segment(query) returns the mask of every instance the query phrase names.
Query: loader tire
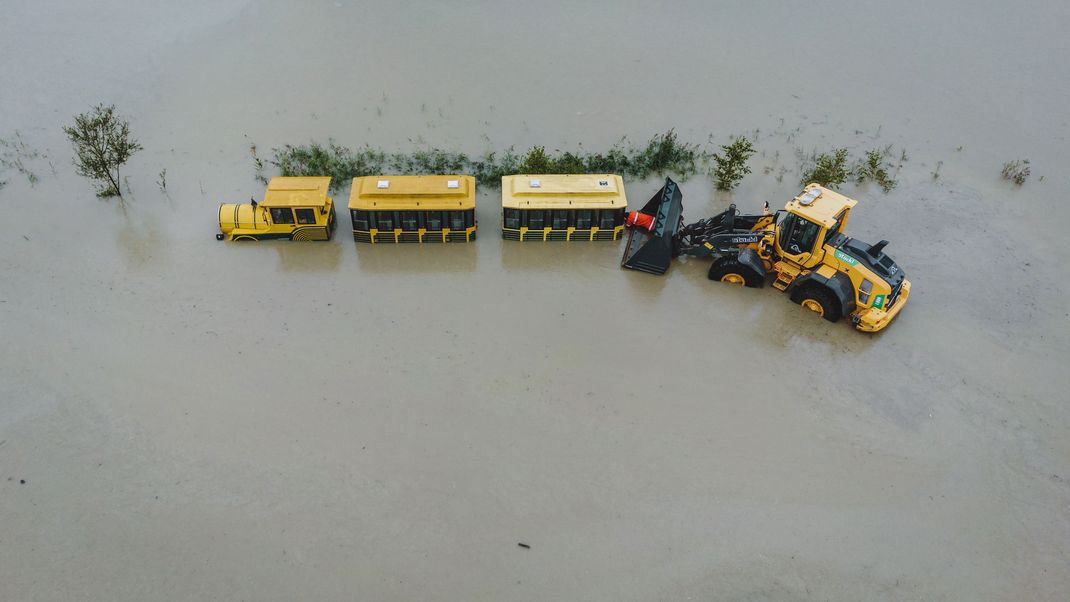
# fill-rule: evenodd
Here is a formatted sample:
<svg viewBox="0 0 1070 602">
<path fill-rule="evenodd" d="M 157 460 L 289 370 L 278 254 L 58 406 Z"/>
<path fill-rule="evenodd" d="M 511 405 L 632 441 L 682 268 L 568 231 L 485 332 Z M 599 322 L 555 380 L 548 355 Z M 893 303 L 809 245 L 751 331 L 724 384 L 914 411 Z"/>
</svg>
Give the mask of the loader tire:
<svg viewBox="0 0 1070 602">
<path fill-rule="evenodd" d="M 763 283 L 763 277 L 752 268 L 743 264 L 731 257 L 724 257 L 717 260 L 712 264 L 708 273 L 708 279 L 723 282 L 727 284 L 742 285 L 752 288 L 759 288 Z"/>
<path fill-rule="evenodd" d="M 804 308 L 831 322 L 837 322 L 841 316 L 839 304 L 832 292 L 823 286 L 810 285 L 792 294 L 792 300 L 799 304 Z"/>
</svg>

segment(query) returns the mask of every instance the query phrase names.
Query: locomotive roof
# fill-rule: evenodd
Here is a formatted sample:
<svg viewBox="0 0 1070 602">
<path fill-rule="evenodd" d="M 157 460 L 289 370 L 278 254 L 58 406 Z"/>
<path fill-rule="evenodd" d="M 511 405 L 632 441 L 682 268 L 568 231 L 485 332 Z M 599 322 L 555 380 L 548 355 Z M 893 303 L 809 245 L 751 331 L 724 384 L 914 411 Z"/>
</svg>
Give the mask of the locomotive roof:
<svg viewBox="0 0 1070 602">
<path fill-rule="evenodd" d="M 328 199 L 327 195 L 331 177 L 273 177 L 269 183 L 264 199 L 261 204 L 267 207 L 293 207 L 297 206 L 322 207 L 326 205 Z"/>
</svg>

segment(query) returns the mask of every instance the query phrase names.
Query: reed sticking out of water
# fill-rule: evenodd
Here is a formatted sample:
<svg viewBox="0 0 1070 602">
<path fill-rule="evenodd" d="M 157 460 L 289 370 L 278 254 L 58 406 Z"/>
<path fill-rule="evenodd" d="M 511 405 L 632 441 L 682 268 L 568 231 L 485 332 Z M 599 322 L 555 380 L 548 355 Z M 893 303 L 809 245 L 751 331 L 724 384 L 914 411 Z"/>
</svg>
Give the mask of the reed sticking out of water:
<svg viewBox="0 0 1070 602">
<path fill-rule="evenodd" d="M 668 174 L 684 178 L 706 171 L 713 156 L 696 145 L 680 142 L 674 129 L 654 136 L 642 147 L 636 147 L 623 140 L 605 152 L 565 151 L 547 152 L 544 146 L 536 146 L 520 157 L 511 148 L 502 153 L 488 152 L 477 158 L 472 158 L 463 153 L 434 148 L 392 153 L 368 147 L 353 150 L 330 140 L 325 144 L 313 142 L 307 145 L 287 145 L 272 150 L 274 157 L 270 162 L 285 176 L 326 175 L 332 177 L 332 188 L 339 189 L 355 177 L 387 173 L 406 174 L 432 174 L 471 173 L 482 186 L 499 186 L 503 175 L 519 173 L 616 173 L 637 178 Z"/>
<path fill-rule="evenodd" d="M 48 157 L 24 142 L 20 133 L 15 131 L 13 137 L 9 139 L 0 138 L 0 171 L 12 169 L 26 177 L 31 186 L 35 186 L 39 181 L 37 174 L 27 167 L 26 163 L 42 157 Z M 0 189 L 7 184 L 8 180 L 0 180 Z"/>
</svg>

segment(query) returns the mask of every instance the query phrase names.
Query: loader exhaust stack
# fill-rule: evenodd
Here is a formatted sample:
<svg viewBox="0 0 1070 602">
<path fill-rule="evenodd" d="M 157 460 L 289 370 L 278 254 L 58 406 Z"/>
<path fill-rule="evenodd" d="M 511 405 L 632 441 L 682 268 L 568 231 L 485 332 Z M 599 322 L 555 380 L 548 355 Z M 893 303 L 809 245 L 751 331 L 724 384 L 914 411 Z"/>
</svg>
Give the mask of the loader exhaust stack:
<svg viewBox="0 0 1070 602">
<path fill-rule="evenodd" d="M 627 268 L 660 275 L 666 272 L 674 255 L 674 248 L 676 236 L 682 225 L 682 194 L 677 184 L 667 177 L 664 186 L 634 215 L 629 215 L 629 235 L 621 265 Z"/>
</svg>

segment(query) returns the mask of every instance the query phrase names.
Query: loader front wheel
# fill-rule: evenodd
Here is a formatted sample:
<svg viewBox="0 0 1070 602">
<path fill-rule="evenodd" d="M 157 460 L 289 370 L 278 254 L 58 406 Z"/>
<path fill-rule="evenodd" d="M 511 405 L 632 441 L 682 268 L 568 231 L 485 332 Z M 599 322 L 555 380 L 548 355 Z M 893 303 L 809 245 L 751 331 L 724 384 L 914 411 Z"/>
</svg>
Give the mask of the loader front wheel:
<svg viewBox="0 0 1070 602">
<path fill-rule="evenodd" d="M 793 299 L 804 308 L 831 322 L 836 322 L 840 317 L 838 309 L 838 305 L 832 293 L 824 287 L 811 285 L 807 287 L 797 295 L 793 295 Z"/>
<path fill-rule="evenodd" d="M 741 263 L 732 257 L 724 257 L 715 261 L 708 272 L 708 278 L 728 284 L 744 286 L 754 288 L 761 287 L 763 277 L 750 267 Z"/>
</svg>

